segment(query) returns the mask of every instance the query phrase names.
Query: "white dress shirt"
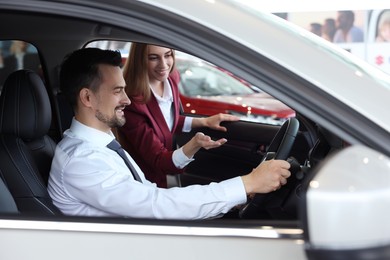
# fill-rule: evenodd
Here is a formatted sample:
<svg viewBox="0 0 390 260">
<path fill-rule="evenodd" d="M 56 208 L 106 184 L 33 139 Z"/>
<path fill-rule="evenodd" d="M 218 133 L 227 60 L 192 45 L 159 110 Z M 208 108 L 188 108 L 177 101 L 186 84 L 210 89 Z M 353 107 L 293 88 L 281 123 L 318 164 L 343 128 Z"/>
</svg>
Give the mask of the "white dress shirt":
<svg viewBox="0 0 390 260">
<path fill-rule="evenodd" d="M 163 115 L 167 125 L 171 132 L 173 127 L 174 121 L 174 113 L 172 104 L 173 102 L 173 95 L 170 83 L 169 83 L 168 79 L 165 79 L 164 83 L 163 96 L 158 95 L 152 86 L 150 85 L 152 92 L 156 99 L 160 109 Z M 172 155 L 172 160 L 174 164 L 177 168 L 182 169 L 192 161 L 194 160 L 193 157 L 189 158 L 183 152 L 182 147 L 174 151 Z M 182 131 L 185 132 L 191 132 L 192 117 L 185 117 L 185 119 Z"/>
<path fill-rule="evenodd" d="M 109 134 L 87 126 L 73 119 L 70 129 L 64 132 L 64 137 L 57 145 L 48 183 L 48 191 L 55 205 L 66 215 L 94 216 L 121 216 L 145 218 L 170 219 L 201 219 L 210 218 L 226 212 L 236 205 L 246 203 L 246 195 L 244 186 L 241 178 L 237 177 L 218 183 L 213 183 L 209 185 L 195 185 L 182 188 L 177 187 L 168 189 L 159 188 L 154 184 L 145 179 L 144 175 L 131 157 L 127 154 L 142 179 L 142 183 L 135 180 L 121 157 L 114 151 L 105 146 L 114 139 L 113 133 Z"/>
</svg>

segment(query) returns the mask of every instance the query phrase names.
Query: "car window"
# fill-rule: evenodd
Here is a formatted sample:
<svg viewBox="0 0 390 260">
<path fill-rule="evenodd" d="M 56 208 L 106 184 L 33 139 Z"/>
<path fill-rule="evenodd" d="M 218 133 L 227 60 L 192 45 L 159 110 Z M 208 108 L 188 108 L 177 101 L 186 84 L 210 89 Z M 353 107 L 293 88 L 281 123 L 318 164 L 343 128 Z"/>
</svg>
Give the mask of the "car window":
<svg viewBox="0 0 390 260">
<path fill-rule="evenodd" d="M 175 67 L 179 74 L 179 82 L 178 82 L 180 98 L 184 113 L 189 114 L 205 116 L 210 116 L 219 113 L 223 113 L 232 114 L 238 116 L 241 120 L 276 125 L 280 125 L 289 118 L 295 117 L 295 111 L 285 105 L 271 96 L 263 92 L 259 86 L 254 86 L 223 68 L 217 66 L 207 61 L 180 51 L 175 51 Z M 131 42 L 124 42 L 100 40 L 91 42 L 85 47 L 96 47 L 104 49 L 115 49 L 120 51 L 122 55 L 124 64 L 129 54 Z"/>
<path fill-rule="evenodd" d="M 8 75 L 14 71 L 21 69 L 28 69 L 32 70 L 36 72 L 40 75 L 42 75 L 41 70 L 41 64 L 38 53 L 36 47 L 29 43 L 24 41 L 14 40 L 8 40 L 6 41 L 0 41 L 0 89 L 1 89 Z"/>
<path fill-rule="evenodd" d="M 240 81 L 228 72 L 211 64 L 201 60 L 193 60 L 185 58 L 176 58 L 176 69 L 180 72 L 181 78 L 179 86 L 181 93 L 187 96 L 208 96 L 241 95 L 248 95 L 256 92 L 250 88 L 249 84 L 247 85 Z"/>
</svg>

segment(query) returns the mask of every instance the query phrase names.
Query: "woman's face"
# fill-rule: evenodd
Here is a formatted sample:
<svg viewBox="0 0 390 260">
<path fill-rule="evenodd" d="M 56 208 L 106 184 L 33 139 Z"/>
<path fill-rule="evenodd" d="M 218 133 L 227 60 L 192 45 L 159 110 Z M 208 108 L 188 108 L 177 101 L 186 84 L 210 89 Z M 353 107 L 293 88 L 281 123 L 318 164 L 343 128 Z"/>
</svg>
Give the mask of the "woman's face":
<svg viewBox="0 0 390 260">
<path fill-rule="evenodd" d="M 148 45 L 147 56 L 148 54 L 148 70 L 149 80 L 151 84 L 162 82 L 167 79 L 174 63 L 173 55 L 173 51 L 171 49 L 163 47 L 152 45 Z"/>
<path fill-rule="evenodd" d="M 384 41 L 389 42 L 390 42 L 390 23 L 385 23 L 387 24 L 384 24 L 380 30 L 380 34 Z"/>
</svg>

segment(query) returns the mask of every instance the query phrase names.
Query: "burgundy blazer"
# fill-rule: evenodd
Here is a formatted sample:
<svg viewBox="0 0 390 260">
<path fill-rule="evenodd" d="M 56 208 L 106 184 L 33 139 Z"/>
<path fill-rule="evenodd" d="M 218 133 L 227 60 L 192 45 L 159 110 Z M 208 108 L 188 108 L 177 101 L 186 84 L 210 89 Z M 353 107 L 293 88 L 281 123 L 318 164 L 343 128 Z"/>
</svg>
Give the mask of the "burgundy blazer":
<svg viewBox="0 0 390 260">
<path fill-rule="evenodd" d="M 174 122 L 172 131 L 169 130 L 156 99 L 152 94 L 150 101 L 146 104 L 137 103 L 132 100 L 131 104 L 124 109 L 126 121 L 125 125 L 117 130 L 118 138 L 122 145 L 139 165 L 148 180 L 155 183 L 160 187 L 167 187 L 167 174 L 175 174 L 182 173 L 185 169 L 179 169 L 173 164 L 172 155 L 175 149 L 173 146 L 173 136 L 175 132 L 180 133 L 183 127 L 185 116 L 180 115 L 180 105 L 179 92 L 176 80 L 170 76 L 168 79 L 172 88 L 174 112 Z"/>
</svg>

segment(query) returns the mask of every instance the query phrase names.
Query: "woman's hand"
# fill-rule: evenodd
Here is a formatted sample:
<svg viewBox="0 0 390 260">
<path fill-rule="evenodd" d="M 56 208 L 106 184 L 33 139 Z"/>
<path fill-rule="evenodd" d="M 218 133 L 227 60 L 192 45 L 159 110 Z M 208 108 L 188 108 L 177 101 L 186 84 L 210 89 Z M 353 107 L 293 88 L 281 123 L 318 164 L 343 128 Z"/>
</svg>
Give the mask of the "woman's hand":
<svg viewBox="0 0 390 260">
<path fill-rule="evenodd" d="M 195 134 L 195 135 L 191 140 L 182 147 L 184 153 L 188 158 L 192 158 L 195 154 L 200 148 L 209 149 L 215 148 L 220 146 L 227 142 L 226 138 L 222 138 L 216 141 L 213 140 L 208 136 L 200 132 L 199 132 Z"/>
<path fill-rule="evenodd" d="M 220 113 L 218 114 L 204 118 L 194 118 L 192 124 L 192 128 L 201 127 L 208 127 L 208 128 L 216 130 L 225 132 L 227 131 L 226 127 L 220 126 L 221 122 L 226 121 L 238 121 L 239 117 L 227 114 Z"/>
</svg>

